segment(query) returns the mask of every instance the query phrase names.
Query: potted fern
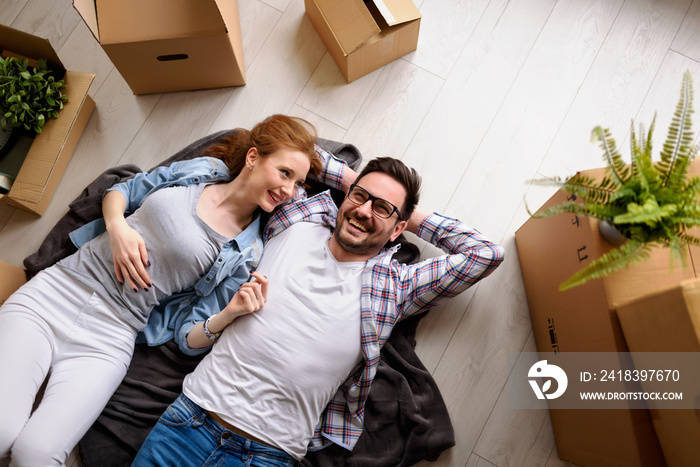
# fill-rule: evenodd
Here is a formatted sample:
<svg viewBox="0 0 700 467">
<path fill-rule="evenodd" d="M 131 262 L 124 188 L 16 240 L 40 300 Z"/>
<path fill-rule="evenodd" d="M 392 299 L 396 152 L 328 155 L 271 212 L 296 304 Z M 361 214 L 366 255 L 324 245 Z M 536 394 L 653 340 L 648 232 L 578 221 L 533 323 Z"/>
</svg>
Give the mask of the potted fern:
<svg viewBox="0 0 700 467">
<path fill-rule="evenodd" d="M 700 239 L 690 232 L 693 227 L 700 225 L 700 178 L 688 175 L 688 169 L 699 148 L 694 143 L 691 120 L 693 91 L 690 72 L 685 72 L 679 100 L 658 163 L 652 160 L 652 136 L 655 118 L 646 134 L 642 125 L 637 133 L 632 122 L 631 137 L 631 164 L 625 163 L 609 131 L 600 127 L 593 128 L 592 139 L 599 141 L 607 167 L 605 177 L 598 179 L 579 173 L 563 181 L 551 179 L 533 181 L 542 184 L 553 184 L 582 201 L 568 201 L 531 215 L 535 217 L 551 216 L 567 212 L 597 218 L 600 229 L 612 228 L 619 236 L 610 242 L 618 246 L 577 272 L 558 288 L 564 290 L 583 284 L 592 279 L 602 277 L 647 259 L 654 248 L 661 247 L 669 248 L 671 252 L 671 268 L 677 259 L 682 266 L 686 265 L 687 245 L 700 245 Z M 603 237 L 608 238 L 605 230 L 600 230 Z"/>
</svg>

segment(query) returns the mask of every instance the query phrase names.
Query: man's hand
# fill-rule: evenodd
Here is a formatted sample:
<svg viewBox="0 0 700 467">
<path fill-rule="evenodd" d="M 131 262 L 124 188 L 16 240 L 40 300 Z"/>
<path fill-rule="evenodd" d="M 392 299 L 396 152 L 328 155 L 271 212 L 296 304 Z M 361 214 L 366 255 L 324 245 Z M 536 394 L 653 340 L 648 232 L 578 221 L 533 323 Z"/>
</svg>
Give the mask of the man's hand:
<svg viewBox="0 0 700 467">
<path fill-rule="evenodd" d="M 418 211 L 420 210 L 415 209 L 408 221 L 406 229 L 408 231 L 415 234 L 417 233 L 418 228 L 422 222 L 428 215 L 426 212 Z"/>
<path fill-rule="evenodd" d="M 359 174 L 352 169 L 348 166 L 346 166 L 343 173 L 341 184 L 341 190 L 346 194 L 348 193 L 352 184 L 354 184 Z"/>
</svg>

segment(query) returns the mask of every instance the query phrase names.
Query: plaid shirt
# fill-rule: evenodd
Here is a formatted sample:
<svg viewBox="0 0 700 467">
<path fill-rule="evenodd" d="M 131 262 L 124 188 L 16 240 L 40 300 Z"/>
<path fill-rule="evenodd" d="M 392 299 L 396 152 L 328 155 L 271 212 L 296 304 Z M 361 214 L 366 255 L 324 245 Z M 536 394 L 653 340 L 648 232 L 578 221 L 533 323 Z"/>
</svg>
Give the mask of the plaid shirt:
<svg viewBox="0 0 700 467">
<path fill-rule="evenodd" d="M 490 273 L 503 261 L 504 251 L 501 247 L 485 239 L 480 233 L 457 220 L 437 214 L 432 214 L 423 219 L 416 235 L 449 253 L 442 256 L 431 258 L 412 265 L 401 264 L 391 258 L 398 247 L 384 250 L 367 262 L 362 277 L 361 300 L 361 341 L 363 360 L 358 370 L 349 376 L 338 390 L 322 415 L 309 446 L 310 451 L 317 450 L 332 442 L 352 450 L 362 433 L 365 403 L 379 364 L 381 347 L 386 343 L 396 323 L 405 318 L 428 310 L 443 299 L 457 295 Z M 263 237 L 265 241 L 297 222 L 316 222 L 335 229 L 337 209 L 329 193 L 325 192 L 310 198 L 302 197 L 277 211 L 267 224 Z M 332 187 L 339 188 L 345 165 L 322 150 L 317 150 L 325 165 L 321 181 Z"/>
</svg>

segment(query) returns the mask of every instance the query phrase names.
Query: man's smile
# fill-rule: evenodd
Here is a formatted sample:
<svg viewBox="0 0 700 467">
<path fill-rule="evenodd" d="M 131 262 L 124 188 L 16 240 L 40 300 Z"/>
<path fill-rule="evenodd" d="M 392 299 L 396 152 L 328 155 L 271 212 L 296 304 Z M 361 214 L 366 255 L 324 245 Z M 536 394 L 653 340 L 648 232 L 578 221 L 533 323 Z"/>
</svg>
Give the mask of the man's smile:
<svg viewBox="0 0 700 467">
<path fill-rule="evenodd" d="M 360 223 L 360 222 L 353 218 L 348 218 L 348 222 L 350 226 L 354 227 L 354 228 L 366 233 L 369 229 L 364 225 Z"/>
</svg>

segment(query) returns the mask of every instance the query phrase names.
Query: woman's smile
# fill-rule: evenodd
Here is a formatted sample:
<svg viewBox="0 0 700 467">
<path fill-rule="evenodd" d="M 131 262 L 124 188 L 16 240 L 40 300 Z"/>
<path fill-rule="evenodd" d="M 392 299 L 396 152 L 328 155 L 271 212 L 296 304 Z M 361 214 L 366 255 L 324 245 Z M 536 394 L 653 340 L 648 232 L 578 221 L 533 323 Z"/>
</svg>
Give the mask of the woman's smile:
<svg viewBox="0 0 700 467">
<path fill-rule="evenodd" d="M 275 205 L 279 204 L 284 200 L 284 196 L 278 195 L 271 190 L 268 190 L 268 196 L 270 201 Z"/>
</svg>

